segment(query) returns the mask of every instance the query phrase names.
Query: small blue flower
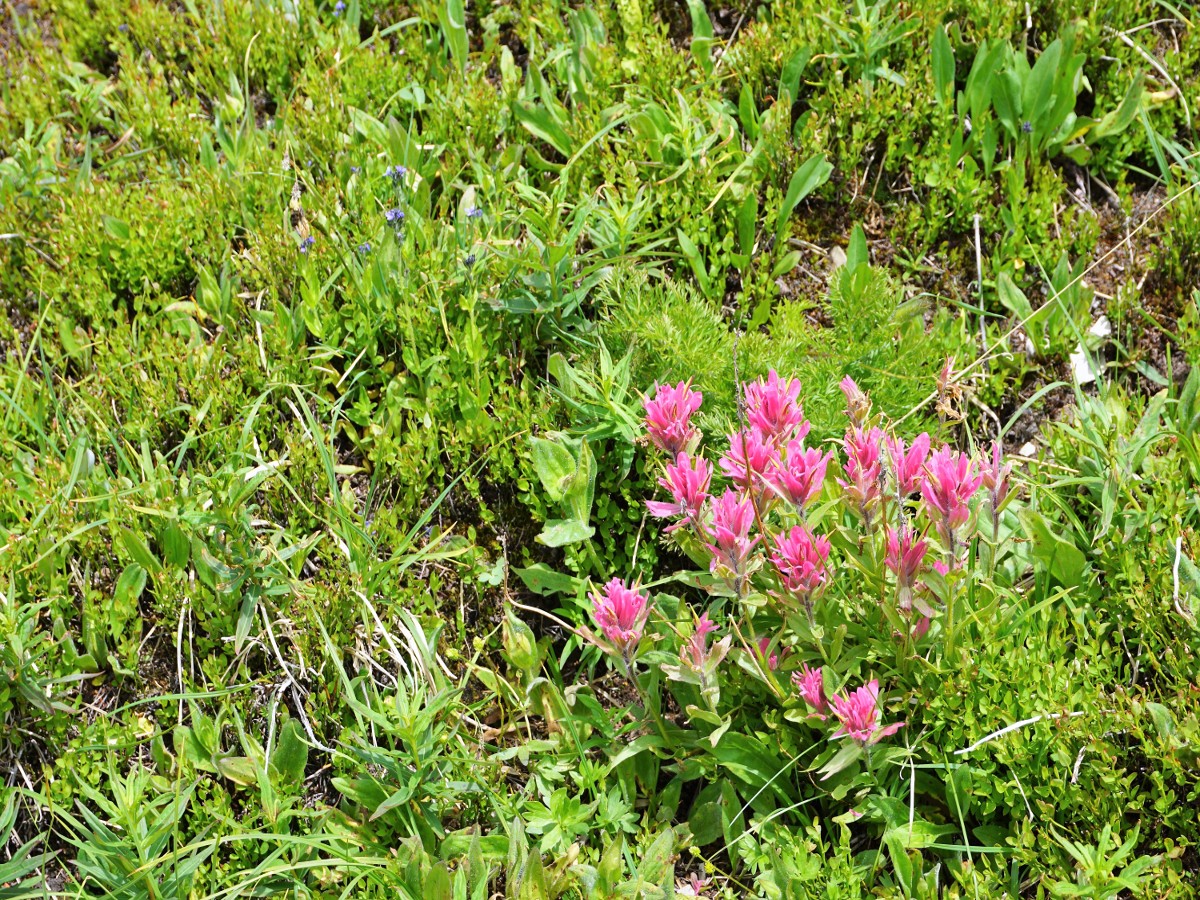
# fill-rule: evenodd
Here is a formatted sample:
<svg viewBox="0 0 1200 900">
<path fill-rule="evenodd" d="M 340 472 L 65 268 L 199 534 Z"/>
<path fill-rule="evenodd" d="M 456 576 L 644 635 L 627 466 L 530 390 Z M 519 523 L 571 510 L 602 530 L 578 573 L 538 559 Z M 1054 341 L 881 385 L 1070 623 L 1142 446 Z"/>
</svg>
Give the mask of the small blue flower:
<svg viewBox="0 0 1200 900">
<path fill-rule="evenodd" d="M 371 250 L 371 246 L 369 242 L 364 242 L 357 247 L 357 252 L 360 254 L 368 254 Z"/>
<path fill-rule="evenodd" d="M 405 218 L 405 214 L 403 210 L 398 208 L 393 208 L 385 212 L 385 218 L 388 223 L 396 225 L 402 224 Z"/>
<path fill-rule="evenodd" d="M 129 27 L 127 23 L 123 23 L 118 26 L 118 30 L 123 33 L 128 31 Z"/>
<path fill-rule="evenodd" d="M 469 269 L 476 263 L 476 257 L 473 253 L 466 256 L 463 261 L 464 266 Z"/>
<path fill-rule="evenodd" d="M 483 215 L 483 210 L 479 207 L 473 205 L 467 209 L 466 213 L 467 219 L 480 219 Z"/>
<path fill-rule="evenodd" d="M 345 11 L 346 7 L 344 0 L 337 0 L 334 6 L 333 11 L 334 16 L 340 16 L 341 13 Z"/>
<path fill-rule="evenodd" d="M 407 168 L 402 165 L 398 166 L 388 166 L 385 171 L 385 177 L 389 177 L 396 183 L 401 182 L 407 173 Z"/>
<path fill-rule="evenodd" d="M 1027 120 L 1022 123 L 1021 128 L 1022 132 L 1026 134 L 1032 133 L 1033 129 L 1032 123 Z"/>
<path fill-rule="evenodd" d="M 307 254 L 308 250 L 315 244 L 315 238 L 311 235 L 304 238 L 299 245 L 299 249 L 302 254 Z"/>
<path fill-rule="evenodd" d="M 361 166 L 350 166 L 350 170 L 352 174 L 357 174 L 361 172 Z"/>
</svg>

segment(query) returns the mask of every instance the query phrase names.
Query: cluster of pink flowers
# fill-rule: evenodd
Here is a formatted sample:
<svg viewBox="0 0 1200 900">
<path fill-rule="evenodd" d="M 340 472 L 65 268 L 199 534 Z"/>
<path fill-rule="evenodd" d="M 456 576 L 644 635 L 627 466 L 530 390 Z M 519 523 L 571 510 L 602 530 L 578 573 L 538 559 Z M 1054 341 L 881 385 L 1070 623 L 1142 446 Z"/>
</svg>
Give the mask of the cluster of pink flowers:
<svg viewBox="0 0 1200 900">
<path fill-rule="evenodd" d="M 767 377 L 744 386 L 741 406 L 743 425 L 732 434 L 716 468 L 728 487 L 714 486 L 715 469 L 699 452 L 701 432 L 692 422 L 704 399 L 688 382 L 656 386 L 644 403 L 649 441 L 669 456 L 658 484 L 671 499 L 646 501 L 651 516 L 671 520 L 666 531 L 689 530 L 709 552 L 709 570 L 741 599 L 758 584 L 760 595 L 775 597 L 785 615 L 799 603 L 812 618 L 814 605 L 829 588 L 839 567 L 829 535 L 820 532 L 822 523 L 841 519 L 817 504 L 826 488 L 836 483 L 834 496 L 863 523 L 858 552 L 870 545 L 895 588 L 895 609 L 906 621 L 913 640 L 925 635 L 941 601 L 935 590 L 950 590 L 974 526 L 976 498 L 983 487 L 997 535 L 1000 509 L 1008 497 L 1011 466 L 1004 464 L 998 444 L 985 462 L 946 446 L 934 449 L 926 432 L 907 442 L 873 412 L 870 399 L 849 376 L 841 382 L 849 424 L 841 445 L 841 452 L 805 445 L 811 428 L 800 403 L 801 385 L 797 379 L 782 379 L 773 369 Z M 847 736 L 867 746 L 893 733 L 903 724 L 881 725 L 878 681 L 873 680 L 848 693 L 826 698 L 822 670 L 804 666 L 792 676 L 799 694 L 815 716 L 837 720 L 836 737 Z M 593 613 L 605 646 L 631 664 L 649 615 L 649 601 L 636 589 L 615 578 L 592 595 Z M 711 674 L 725 656 L 731 636 L 711 645 L 708 637 L 716 627 L 705 612 L 682 647 L 679 666 L 672 666 L 669 677 L 694 681 L 708 689 Z M 758 654 L 759 671 L 774 671 L 789 649 L 763 637 L 746 651 Z M 769 562 L 760 586 L 756 573 L 764 560 Z M 931 569 L 949 580 L 930 577 Z"/>
<path fill-rule="evenodd" d="M 801 698 L 810 710 L 813 718 L 824 721 L 831 716 L 840 724 L 831 736 L 835 738 L 847 736 L 865 746 L 871 745 L 897 732 L 906 723 L 898 722 L 883 726 L 880 721 L 881 707 L 878 681 L 873 679 L 855 690 L 844 695 L 837 694 L 827 699 L 824 690 L 824 675 L 822 667 L 812 669 L 804 663 L 801 669 L 793 674 L 793 681 Z"/>
</svg>

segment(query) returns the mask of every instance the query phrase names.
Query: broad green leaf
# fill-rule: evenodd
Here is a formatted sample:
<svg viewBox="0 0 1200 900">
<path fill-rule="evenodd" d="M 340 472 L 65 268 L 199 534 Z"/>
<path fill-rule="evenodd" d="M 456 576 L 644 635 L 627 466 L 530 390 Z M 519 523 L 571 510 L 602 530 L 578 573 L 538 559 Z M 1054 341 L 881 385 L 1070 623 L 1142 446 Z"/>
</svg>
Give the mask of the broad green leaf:
<svg viewBox="0 0 1200 900">
<path fill-rule="evenodd" d="M 272 753 L 270 763 L 271 773 L 280 785 L 297 786 L 303 780 L 307 766 L 308 750 L 300 724 L 294 719 L 288 719 L 280 730 L 276 746 Z"/>
<path fill-rule="evenodd" d="M 112 237 L 122 242 L 130 240 L 131 235 L 130 226 L 122 220 L 110 215 L 102 215 L 101 219 L 104 230 Z"/>
<path fill-rule="evenodd" d="M 576 477 L 578 465 L 570 450 L 557 440 L 535 437 L 531 441 L 531 454 L 535 471 L 550 500 L 557 503 L 563 500 Z"/>
<path fill-rule="evenodd" d="M 150 572 L 159 572 L 162 567 L 151 551 L 145 539 L 125 526 L 120 526 L 119 532 L 122 543 L 133 560 Z"/>
<path fill-rule="evenodd" d="M 544 530 L 537 536 L 537 541 L 549 547 L 558 547 L 581 542 L 589 539 L 595 534 L 595 528 L 577 519 L 553 519 L 547 521 Z"/>
<path fill-rule="evenodd" d="M 699 66 L 706 74 L 711 73 L 713 65 L 711 55 L 714 33 L 713 26 L 703 0 L 687 0 L 687 4 L 691 18 L 692 28 L 691 54 Z"/>
<path fill-rule="evenodd" d="M 573 595 L 578 593 L 581 582 L 577 577 L 554 571 L 542 563 L 536 563 L 528 567 L 520 568 L 513 568 L 513 570 L 529 590 L 537 594 L 545 596 L 560 593 Z"/>
<path fill-rule="evenodd" d="M 465 72 L 469 49 L 469 39 L 466 27 L 466 19 L 463 0 L 443 0 L 438 9 L 438 17 L 444 38 L 460 74 Z"/>
<path fill-rule="evenodd" d="M 216 759 L 216 767 L 219 774 L 238 785 L 251 786 L 258 784 L 258 772 L 253 762 L 249 757 L 241 756 L 228 756 Z"/>
<path fill-rule="evenodd" d="M 955 81 L 955 59 L 953 50 L 944 27 L 939 25 L 934 31 L 932 43 L 932 63 L 935 86 L 938 99 L 944 103 L 948 102 L 953 98 Z"/>
<path fill-rule="evenodd" d="M 776 240 L 782 239 L 792 213 L 798 203 L 827 181 L 833 171 L 833 167 L 821 154 L 811 157 L 797 169 L 790 179 L 787 191 L 777 219 L 776 230 Z"/>
<path fill-rule="evenodd" d="M 1070 542 L 1055 533 L 1046 519 L 1034 510 L 1024 509 L 1018 514 L 1033 545 L 1033 555 L 1036 562 L 1059 584 L 1068 588 L 1082 585 L 1087 562 L 1085 554 Z"/>
</svg>

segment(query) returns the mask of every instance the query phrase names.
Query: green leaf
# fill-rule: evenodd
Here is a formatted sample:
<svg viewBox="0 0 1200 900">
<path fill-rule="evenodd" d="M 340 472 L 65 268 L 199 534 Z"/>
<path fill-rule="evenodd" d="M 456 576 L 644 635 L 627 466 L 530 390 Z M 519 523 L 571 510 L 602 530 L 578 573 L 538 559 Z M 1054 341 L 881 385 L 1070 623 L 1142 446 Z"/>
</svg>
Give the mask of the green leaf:
<svg viewBox="0 0 1200 900">
<path fill-rule="evenodd" d="M 132 563 L 124 569 L 115 586 L 113 601 L 115 606 L 126 607 L 130 604 L 136 604 L 146 586 L 148 573 L 144 567 L 136 563 Z"/>
<path fill-rule="evenodd" d="M 574 595 L 578 593 L 581 581 L 578 577 L 556 572 L 542 563 L 536 563 L 528 567 L 522 568 L 513 568 L 513 570 L 529 590 L 536 594 L 544 596 L 560 593 Z"/>
<path fill-rule="evenodd" d="M 438 17 L 444 38 L 460 74 L 465 73 L 469 49 L 469 39 L 466 27 L 466 19 L 463 0 L 444 0 L 438 8 Z"/>
<path fill-rule="evenodd" d="M 752 736 L 728 731 L 713 750 L 713 754 L 717 761 L 736 776 L 756 789 L 765 787 L 785 799 L 791 799 L 787 790 L 790 783 L 786 778 L 780 777 L 780 773 L 792 764 L 783 761 L 760 740 Z"/>
<path fill-rule="evenodd" d="M 843 741 L 840 750 L 819 770 L 820 780 L 827 780 L 836 774 L 846 769 L 860 758 L 862 754 L 862 746 L 855 741 L 847 739 Z"/>
<path fill-rule="evenodd" d="M 544 530 L 538 535 L 537 541 L 549 547 L 558 547 L 581 542 L 589 539 L 595 534 L 595 528 L 577 519 L 553 519 L 547 521 Z"/>
<path fill-rule="evenodd" d="M 942 25 L 934 30 L 932 45 L 932 63 L 936 94 L 939 101 L 945 103 L 953 99 L 955 82 L 955 57 L 945 29 Z"/>
<path fill-rule="evenodd" d="M 798 99 L 800 81 L 806 68 L 812 57 L 812 51 L 808 46 L 802 46 L 790 55 L 782 67 L 777 95 L 780 102 L 794 103 Z"/>
<path fill-rule="evenodd" d="M 102 215 L 101 218 L 104 230 L 112 237 L 122 242 L 130 240 L 131 235 L 130 226 L 122 220 L 109 215 Z"/>
<path fill-rule="evenodd" d="M 1121 133 L 1133 122 L 1141 108 L 1145 77 L 1145 73 L 1138 73 L 1118 107 L 1107 114 L 1093 127 L 1088 137 L 1089 142 Z"/>
<path fill-rule="evenodd" d="M 216 759 L 216 767 L 219 774 L 223 777 L 241 786 L 255 786 L 258 782 L 258 772 L 252 760 L 245 756 L 229 756 Z"/>
<path fill-rule="evenodd" d="M 125 526 L 120 526 L 119 531 L 121 542 L 133 560 L 150 572 L 159 572 L 162 567 L 151 551 L 145 539 Z"/>
<path fill-rule="evenodd" d="M 776 240 L 782 239 L 792 213 L 798 203 L 827 181 L 833 171 L 833 166 L 827 162 L 823 155 L 819 154 L 810 158 L 797 169 L 790 179 L 787 192 L 780 210 L 776 226 Z"/>
<path fill-rule="evenodd" d="M 535 471 L 550 500 L 557 503 L 563 500 L 576 477 L 578 465 L 570 450 L 555 440 L 535 437 L 531 439 L 532 459 Z"/>
<path fill-rule="evenodd" d="M 569 159 L 572 155 L 574 142 L 547 107 L 525 101 L 514 101 L 514 112 L 518 120 L 530 133 L 549 144 L 564 157 Z"/>
<path fill-rule="evenodd" d="M 294 719 L 288 719 L 281 728 L 276 746 L 271 755 L 270 766 L 271 774 L 281 786 L 289 785 L 295 788 L 303 781 L 307 765 L 308 755 L 308 746 L 305 741 L 301 725 Z"/>
<path fill-rule="evenodd" d="M 692 56 L 705 74 L 710 74 L 713 66 L 711 55 L 714 33 L 713 26 L 703 0 L 686 0 L 692 23 L 692 39 L 690 48 Z"/>
<path fill-rule="evenodd" d="M 1034 558 L 1051 577 L 1061 585 L 1068 588 L 1082 585 L 1087 561 L 1085 554 L 1072 543 L 1054 533 L 1050 525 L 1042 515 L 1031 509 L 1022 509 L 1019 516 L 1032 543 Z"/>
</svg>

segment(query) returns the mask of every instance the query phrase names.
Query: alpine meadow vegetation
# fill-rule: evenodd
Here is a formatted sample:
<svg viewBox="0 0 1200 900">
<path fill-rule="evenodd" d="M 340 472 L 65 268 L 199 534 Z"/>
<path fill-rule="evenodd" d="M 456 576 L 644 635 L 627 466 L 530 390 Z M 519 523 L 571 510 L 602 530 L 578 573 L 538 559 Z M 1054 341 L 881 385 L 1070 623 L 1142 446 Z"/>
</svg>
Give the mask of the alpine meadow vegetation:
<svg viewBox="0 0 1200 900">
<path fill-rule="evenodd" d="M 0 899 L 446 898 L 1144 898 L 1200 896 L 1200 55 L 1200 19 L 1191 5 L 1152 0 L 845 0 L 625 0 L 596 4 L 543 0 L 11 0 L 0 22 Z"/>
</svg>

